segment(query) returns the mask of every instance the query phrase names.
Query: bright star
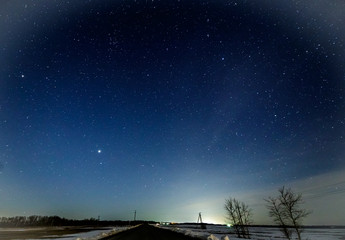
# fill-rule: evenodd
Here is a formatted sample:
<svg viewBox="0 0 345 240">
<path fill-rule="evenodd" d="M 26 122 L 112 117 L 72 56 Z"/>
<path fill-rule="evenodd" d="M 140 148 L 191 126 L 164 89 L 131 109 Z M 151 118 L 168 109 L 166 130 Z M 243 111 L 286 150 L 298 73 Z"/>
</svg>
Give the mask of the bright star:
<svg viewBox="0 0 345 240">
<path fill-rule="evenodd" d="M 96 152 L 101 153 L 102 151 L 100 149 Z"/>
</svg>

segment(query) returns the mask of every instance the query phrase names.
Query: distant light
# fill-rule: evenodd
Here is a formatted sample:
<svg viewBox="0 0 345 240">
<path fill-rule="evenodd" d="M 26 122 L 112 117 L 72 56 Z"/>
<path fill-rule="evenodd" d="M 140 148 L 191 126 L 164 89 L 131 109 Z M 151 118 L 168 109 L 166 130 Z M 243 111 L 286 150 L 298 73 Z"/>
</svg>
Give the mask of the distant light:
<svg viewBox="0 0 345 240">
<path fill-rule="evenodd" d="M 232 224 L 227 224 L 227 227 L 232 227 Z"/>
<path fill-rule="evenodd" d="M 23 78 L 26 76 L 23 74 L 20 76 Z"/>
<path fill-rule="evenodd" d="M 96 152 L 101 153 L 102 151 L 100 149 Z"/>
</svg>

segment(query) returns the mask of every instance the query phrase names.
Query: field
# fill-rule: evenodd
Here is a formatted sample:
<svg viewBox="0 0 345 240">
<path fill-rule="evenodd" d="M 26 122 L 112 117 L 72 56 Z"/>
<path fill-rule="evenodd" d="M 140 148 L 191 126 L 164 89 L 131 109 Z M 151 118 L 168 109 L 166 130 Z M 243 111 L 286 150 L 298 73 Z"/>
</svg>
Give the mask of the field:
<svg viewBox="0 0 345 240">
<path fill-rule="evenodd" d="M 234 233 L 233 229 L 225 226 L 217 225 L 208 225 L 207 229 L 203 229 L 199 228 L 195 225 L 190 225 L 182 224 L 180 225 L 172 225 L 165 227 L 177 231 L 182 232 L 187 235 L 201 237 L 199 238 L 213 240 L 225 238 L 227 235 L 230 240 L 239 240 Z M 303 239 L 314 240 L 345 240 L 345 227 L 320 227 L 318 228 L 305 228 L 302 235 Z M 256 240 L 280 240 L 284 239 L 281 233 L 278 228 L 266 227 L 251 227 L 250 229 L 251 239 Z"/>
<path fill-rule="evenodd" d="M 96 240 L 116 232 L 122 231 L 127 229 L 127 227 L 111 227 L 107 228 L 79 227 L 52 227 L 48 228 L 0 228 L 0 240 L 36 240 L 40 239 L 59 240 Z M 160 227 L 164 228 L 183 233 L 186 235 L 197 237 L 206 240 L 217 240 L 224 239 L 239 240 L 234 233 L 232 228 L 227 227 L 223 225 L 207 225 L 207 229 L 200 229 L 197 225 L 189 224 L 173 224 L 175 225 L 163 226 Z M 317 228 L 306 228 L 303 232 L 303 239 L 314 240 L 345 240 L 345 227 L 319 227 Z M 251 227 L 250 229 L 251 239 L 256 240 L 280 240 L 284 239 L 279 229 L 270 227 Z"/>
<path fill-rule="evenodd" d="M 67 227 L 62 227 L 28 228 L 0 228 L 0 240 L 21 240 L 28 239 L 32 240 L 37 239 L 47 239 L 51 240 L 56 239 L 65 240 L 88 239 L 98 239 L 108 234 L 116 231 L 120 231 L 124 229 L 123 227 L 110 228 L 82 227 L 76 227 L 71 226 Z"/>
</svg>

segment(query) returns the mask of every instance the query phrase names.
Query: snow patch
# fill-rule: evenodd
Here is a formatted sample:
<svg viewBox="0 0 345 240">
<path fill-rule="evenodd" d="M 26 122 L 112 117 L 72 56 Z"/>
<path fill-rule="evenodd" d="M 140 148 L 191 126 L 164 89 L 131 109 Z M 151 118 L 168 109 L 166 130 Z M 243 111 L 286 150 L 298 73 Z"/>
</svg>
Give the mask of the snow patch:
<svg viewBox="0 0 345 240">
<path fill-rule="evenodd" d="M 219 240 L 217 237 L 212 234 L 206 238 L 208 239 L 206 240 Z"/>
<path fill-rule="evenodd" d="M 221 239 L 222 240 L 230 240 L 228 236 L 229 235 L 224 235 L 226 236 L 222 236 Z"/>
<path fill-rule="evenodd" d="M 182 233 L 189 236 L 195 237 L 206 240 L 231 240 L 243 240 L 243 238 L 238 238 L 233 229 L 223 225 L 207 225 L 207 229 L 202 229 L 196 225 L 180 224 L 175 225 L 171 225 L 166 227 L 161 227 Z M 322 240 L 344 240 L 345 232 L 345 227 L 340 228 L 309 228 L 303 229 L 302 235 L 303 239 Z M 253 240 L 279 240 L 284 239 L 284 237 L 278 228 L 266 227 L 250 227 L 250 238 Z"/>
</svg>

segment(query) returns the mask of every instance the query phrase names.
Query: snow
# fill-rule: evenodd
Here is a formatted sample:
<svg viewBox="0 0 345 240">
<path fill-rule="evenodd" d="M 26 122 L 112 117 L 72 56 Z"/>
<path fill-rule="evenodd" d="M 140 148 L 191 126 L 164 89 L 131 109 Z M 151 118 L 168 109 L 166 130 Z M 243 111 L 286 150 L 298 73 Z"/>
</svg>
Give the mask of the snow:
<svg viewBox="0 0 345 240">
<path fill-rule="evenodd" d="M 44 237 L 44 239 L 55 240 L 97 240 L 104 237 L 108 236 L 117 232 L 120 232 L 128 229 L 130 227 L 116 227 L 107 229 L 99 230 L 95 230 L 87 232 L 73 234 L 61 236 L 48 235 Z M 35 239 L 25 239 L 28 240 L 38 240 L 43 238 L 37 238 Z M 21 239 L 16 239 L 19 240 Z"/>
<path fill-rule="evenodd" d="M 202 229 L 195 225 L 179 224 L 172 225 L 161 227 L 179 232 L 191 236 L 206 240 L 244 240 L 240 238 L 237 238 L 234 233 L 234 229 L 223 225 L 207 225 L 207 229 Z M 302 234 L 303 239 L 314 240 L 345 240 L 345 227 L 341 228 L 305 228 Z M 43 237 L 52 240 L 96 240 L 114 233 L 129 229 L 129 227 L 115 227 L 107 229 L 99 230 L 61 236 L 47 236 Z M 280 240 L 285 239 L 282 235 L 278 228 L 262 227 L 250 227 L 251 240 Z M 29 229 L 19 229 L 18 227 L 17 231 L 26 231 Z M 37 239 L 29 239 L 32 240 L 39 240 Z M 3 232 L 6 229 L 2 229 Z"/>
<path fill-rule="evenodd" d="M 243 238 L 237 238 L 235 234 L 233 229 L 226 226 L 220 225 L 207 225 L 207 229 L 203 229 L 199 228 L 195 225 L 184 225 L 171 225 L 163 228 L 166 228 L 172 230 L 183 233 L 190 236 L 196 237 L 207 240 L 243 240 Z M 316 240 L 345 240 L 345 227 L 342 228 L 308 228 L 303 230 L 302 237 L 303 239 Z M 285 239 L 281 233 L 278 228 L 262 227 L 251 227 L 250 229 L 251 239 L 256 240 L 278 240 Z"/>
<path fill-rule="evenodd" d="M 208 236 L 207 239 L 208 240 L 220 240 L 214 235 L 212 234 Z"/>
</svg>

